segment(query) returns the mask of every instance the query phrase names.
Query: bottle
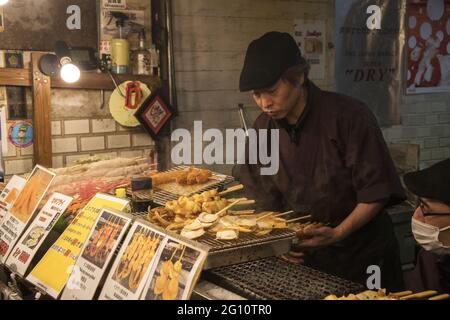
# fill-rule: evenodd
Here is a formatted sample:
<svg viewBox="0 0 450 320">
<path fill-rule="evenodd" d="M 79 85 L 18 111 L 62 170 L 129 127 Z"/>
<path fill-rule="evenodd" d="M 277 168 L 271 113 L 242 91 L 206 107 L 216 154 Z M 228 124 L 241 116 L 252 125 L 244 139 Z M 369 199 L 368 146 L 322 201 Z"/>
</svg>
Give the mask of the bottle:
<svg viewBox="0 0 450 320">
<path fill-rule="evenodd" d="M 135 177 L 131 179 L 132 205 L 134 212 L 146 212 L 152 204 L 153 197 L 153 193 L 152 178 L 150 177 Z"/>
<path fill-rule="evenodd" d="M 133 52 L 132 56 L 132 60 L 133 66 L 132 73 L 136 75 L 151 75 L 150 64 L 150 59 L 151 59 L 149 51 L 145 49 L 145 31 L 142 29 L 139 33 L 139 48 Z"/>
<path fill-rule="evenodd" d="M 160 62 L 159 51 L 154 44 L 153 44 L 150 50 L 150 73 L 155 76 L 160 76 Z"/>
<path fill-rule="evenodd" d="M 125 74 L 129 72 L 130 57 L 129 50 L 129 41 L 123 38 L 123 34 L 124 22 L 129 19 L 128 16 L 121 12 L 112 12 L 113 17 L 117 19 L 116 21 L 116 25 L 119 31 L 119 38 L 112 39 L 110 44 L 111 48 L 111 55 L 112 65 L 111 69 L 112 73 L 119 74 Z"/>
</svg>

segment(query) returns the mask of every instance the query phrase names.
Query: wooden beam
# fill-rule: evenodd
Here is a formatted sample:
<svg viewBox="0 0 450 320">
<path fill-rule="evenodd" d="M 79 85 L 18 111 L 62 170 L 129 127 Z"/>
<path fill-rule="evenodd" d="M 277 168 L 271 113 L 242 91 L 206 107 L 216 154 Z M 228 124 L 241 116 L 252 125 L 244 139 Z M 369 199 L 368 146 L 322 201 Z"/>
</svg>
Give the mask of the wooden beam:
<svg viewBox="0 0 450 320">
<path fill-rule="evenodd" d="M 33 97 L 33 104 L 34 108 L 33 113 L 34 143 L 34 164 L 38 164 L 50 168 L 52 167 L 52 150 L 51 127 L 51 121 L 50 117 L 51 111 L 51 89 L 50 78 L 39 71 L 38 64 L 40 57 L 45 53 L 32 53 Z"/>
<path fill-rule="evenodd" d="M 110 76 L 106 73 L 86 72 L 82 72 L 81 75 L 80 81 L 70 84 L 63 81 L 59 76 L 51 78 L 51 88 L 77 89 L 98 90 L 114 90 L 115 88 L 114 84 Z M 28 69 L 4 68 L 0 68 L 0 86 L 20 86 L 31 87 L 33 84 L 31 78 L 31 71 Z M 126 81 L 133 81 L 138 80 L 148 85 L 150 89 L 160 88 L 161 84 L 159 77 L 151 76 L 143 76 L 124 74 L 116 75 L 118 74 L 113 74 L 115 81 L 119 84 Z"/>
<path fill-rule="evenodd" d="M 110 90 L 114 90 L 115 86 L 110 76 L 106 73 L 86 72 L 82 72 L 79 82 L 69 84 L 63 81 L 59 76 L 51 78 L 51 87 L 54 88 L 77 89 Z M 161 86 L 159 77 L 149 76 L 141 76 L 126 74 L 113 74 L 114 79 L 118 85 L 126 81 L 135 81 L 137 80 L 143 83 L 147 84 L 150 89 L 153 90 Z"/>
<path fill-rule="evenodd" d="M 31 87 L 32 84 L 31 79 L 30 70 L 26 69 L 6 68 L 0 68 L 0 86 L 20 86 Z"/>
</svg>

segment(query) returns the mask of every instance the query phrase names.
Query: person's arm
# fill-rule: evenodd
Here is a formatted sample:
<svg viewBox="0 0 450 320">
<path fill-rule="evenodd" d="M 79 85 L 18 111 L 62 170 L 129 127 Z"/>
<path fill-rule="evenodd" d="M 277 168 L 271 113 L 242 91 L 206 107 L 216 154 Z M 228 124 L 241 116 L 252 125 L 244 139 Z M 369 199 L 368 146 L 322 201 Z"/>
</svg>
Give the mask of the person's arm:
<svg viewBox="0 0 450 320">
<path fill-rule="evenodd" d="M 305 239 L 299 241 L 298 245 L 305 248 L 311 248 L 325 246 L 338 242 L 346 238 L 364 226 L 370 221 L 382 210 L 386 203 L 386 201 L 379 201 L 381 202 L 369 203 L 359 203 L 348 217 L 338 226 L 334 228 L 326 227 L 308 227 L 296 234 L 301 239 Z"/>
</svg>

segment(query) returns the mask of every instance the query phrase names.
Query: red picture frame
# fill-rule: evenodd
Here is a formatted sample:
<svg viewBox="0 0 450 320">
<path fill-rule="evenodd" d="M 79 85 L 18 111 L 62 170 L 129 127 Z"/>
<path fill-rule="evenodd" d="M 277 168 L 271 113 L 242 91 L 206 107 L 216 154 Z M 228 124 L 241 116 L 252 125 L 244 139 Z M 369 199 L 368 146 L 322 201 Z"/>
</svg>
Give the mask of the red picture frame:
<svg viewBox="0 0 450 320">
<path fill-rule="evenodd" d="M 138 109 L 135 114 L 136 117 L 150 135 L 155 139 L 157 138 L 162 128 L 166 125 L 173 115 L 170 107 L 168 106 L 160 95 L 156 93 L 147 98 Z"/>
</svg>

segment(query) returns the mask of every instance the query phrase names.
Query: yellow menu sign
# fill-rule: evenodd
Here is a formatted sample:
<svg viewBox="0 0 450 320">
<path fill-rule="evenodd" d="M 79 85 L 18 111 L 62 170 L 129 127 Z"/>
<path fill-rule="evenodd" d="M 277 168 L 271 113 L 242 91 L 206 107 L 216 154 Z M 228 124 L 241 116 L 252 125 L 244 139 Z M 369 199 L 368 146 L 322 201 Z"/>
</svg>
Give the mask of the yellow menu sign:
<svg viewBox="0 0 450 320">
<path fill-rule="evenodd" d="M 129 202 L 126 200 L 117 198 L 104 194 L 99 193 L 94 197 L 78 215 L 61 235 L 27 277 L 27 280 L 34 284 L 39 288 L 51 296 L 56 299 L 64 288 L 71 274 L 83 246 L 101 210 L 105 207 L 109 207 L 119 210 L 123 210 Z"/>
</svg>

